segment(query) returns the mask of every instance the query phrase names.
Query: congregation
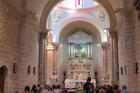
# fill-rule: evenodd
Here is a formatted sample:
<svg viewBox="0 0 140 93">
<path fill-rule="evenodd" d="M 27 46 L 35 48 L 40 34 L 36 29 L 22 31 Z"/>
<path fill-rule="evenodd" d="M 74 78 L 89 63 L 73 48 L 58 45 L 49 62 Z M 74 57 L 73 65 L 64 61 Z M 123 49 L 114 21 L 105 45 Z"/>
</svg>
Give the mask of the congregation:
<svg viewBox="0 0 140 93">
<path fill-rule="evenodd" d="M 118 85 L 111 85 L 113 86 L 109 85 L 97 86 L 95 87 L 91 82 L 91 78 L 89 77 L 86 82 L 83 86 L 83 90 L 79 90 L 75 88 L 71 89 L 73 88 L 70 89 L 62 87 L 64 86 L 56 85 L 51 85 L 53 86 L 45 85 L 42 86 L 38 85 L 33 85 L 31 89 L 30 88 L 29 86 L 25 86 L 25 87 L 22 93 L 130 93 L 128 89 L 127 90 L 127 86 L 123 85 L 120 89 Z M 90 87 L 87 87 L 91 84 L 91 88 L 93 89 L 90 89 Z M 14 93 L 18 93 L 20 92 L 16 92 Z"/>
</svg>

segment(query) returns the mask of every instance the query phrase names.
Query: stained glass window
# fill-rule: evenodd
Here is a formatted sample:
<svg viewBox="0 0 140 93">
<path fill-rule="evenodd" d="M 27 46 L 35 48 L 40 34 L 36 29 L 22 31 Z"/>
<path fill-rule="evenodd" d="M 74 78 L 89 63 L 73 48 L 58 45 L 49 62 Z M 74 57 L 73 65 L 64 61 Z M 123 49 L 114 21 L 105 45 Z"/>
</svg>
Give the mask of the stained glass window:
<svg viewBox="0 0 140 93">
<path fill-rule="evenodd" d="M 75 0 L 75 7 L 78 8 L 82 8 L 83 6 L 83 0 Z"/>
<path fill-rule="evenodd" d="M 75 58 L 86 58 L 86 44 L 75 44 Z"/>
</svg>

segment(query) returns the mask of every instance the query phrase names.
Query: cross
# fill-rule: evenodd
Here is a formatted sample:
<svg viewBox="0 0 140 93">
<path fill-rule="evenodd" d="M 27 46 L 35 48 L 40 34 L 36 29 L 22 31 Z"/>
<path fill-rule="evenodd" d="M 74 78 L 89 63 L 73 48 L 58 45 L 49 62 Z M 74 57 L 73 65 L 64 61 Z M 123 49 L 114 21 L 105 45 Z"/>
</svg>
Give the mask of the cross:
<svg viewBox="0 0 140 93">
<path fill-rule="evenodd" d="M 81 2 L 80 1 L 82 0 L 78 0 L 78 4 L 79 6 Z"/>
</svg>

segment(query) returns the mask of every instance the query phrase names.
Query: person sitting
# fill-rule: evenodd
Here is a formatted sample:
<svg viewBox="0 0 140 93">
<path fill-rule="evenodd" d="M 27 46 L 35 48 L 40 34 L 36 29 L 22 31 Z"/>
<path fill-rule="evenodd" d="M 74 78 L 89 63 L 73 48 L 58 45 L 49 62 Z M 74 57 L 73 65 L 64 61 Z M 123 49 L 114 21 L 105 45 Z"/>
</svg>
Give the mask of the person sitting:
<svg viewBox="0 0 140 93">
<path fill-rule="evenodd" d="M 50 89 L 49 85 L 44 85 L 43 89 L 42 87 L 42 92 L 40 93 L 49 93 L 49 89 Z"/>
<path fill-rule="evenodd" d="M 123 84 L 122 89 L 120 93 L 129 93 L 129 91 L 128 91 L 126 86 L 124 85 Z"/>
<path fill-rule="evenodd" d="M 21 93 L 32 93 L 30 91 L 30 87 L 29 86 L 25 86 L 24 91 Z"/>
<path fill-rule="evenodd" d="M 31 91 L 33 93 L 37 93 L 38 91 L 36 85 L 33 85 Z"/>
</svg>

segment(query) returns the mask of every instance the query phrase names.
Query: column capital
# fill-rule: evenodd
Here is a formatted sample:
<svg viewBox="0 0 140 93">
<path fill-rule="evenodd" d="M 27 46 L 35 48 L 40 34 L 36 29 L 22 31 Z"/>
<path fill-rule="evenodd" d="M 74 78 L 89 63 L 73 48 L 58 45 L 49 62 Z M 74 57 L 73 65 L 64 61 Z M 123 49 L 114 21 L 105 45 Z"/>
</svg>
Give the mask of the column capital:
<svg viewBox="0 0 140 93">
<path fill-rule="evenodd" d="M 140 4 L 139 0 L 133 0 L 133 4 L 134 8 L 138 11 L 140 11 Z"/>
<path fill-rule="evenodd" d="M 40 32 L 40 38 L 41 38 L 45 39 L 47 36 L 47 32 Z"/>
<path fill-rule="evenodd" d="M 115 13 L 120 15 L 121 17 L 125 17 L 127 16 L 125 15 L 130 16 L 133 14 L 131 10 L 124 8 L 118 8 L 114 9 L 114 11 Z"/>
<path fill-rule="evenodd" d="M 101 44 L 103 50 L 107 49 L 109 47 L 109 43 L 103 42 Z"/>
<path fill-rule="evenodd" d="M 109 33 L 112 38 L 117 38 L 117 34 L 118 35 L 117 31 L 113 30 L 115 31 L 111 30 L 110 29 Z"/>
</svg>

